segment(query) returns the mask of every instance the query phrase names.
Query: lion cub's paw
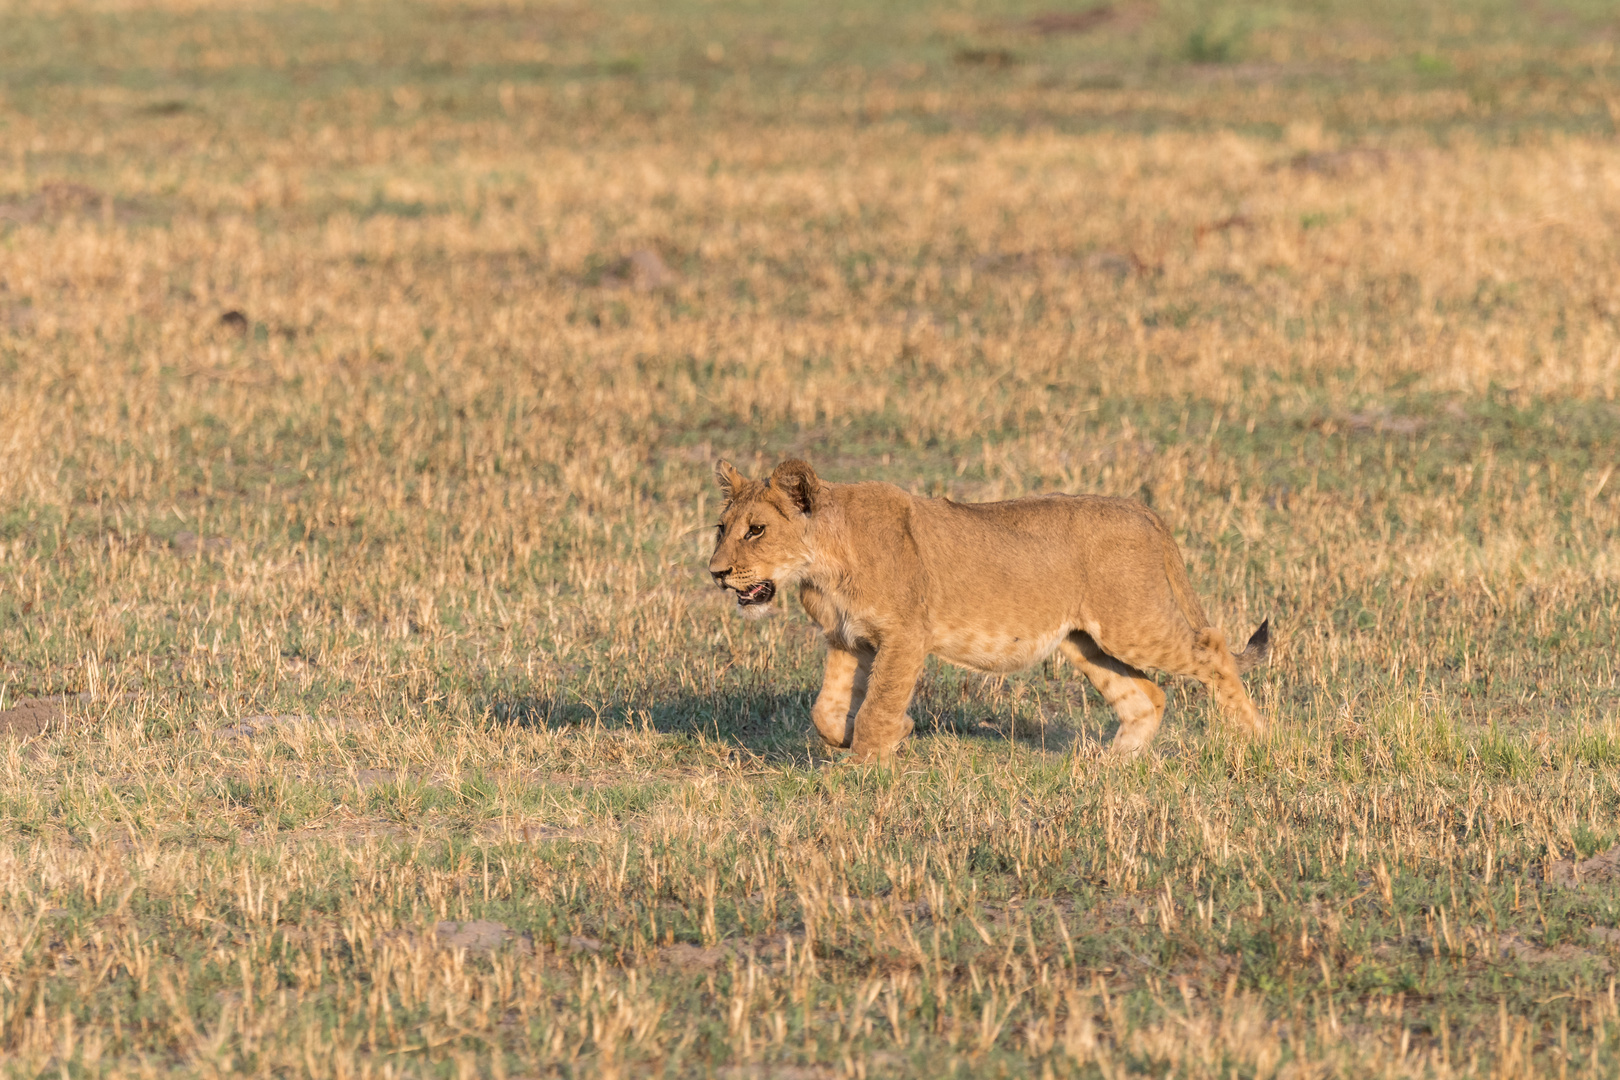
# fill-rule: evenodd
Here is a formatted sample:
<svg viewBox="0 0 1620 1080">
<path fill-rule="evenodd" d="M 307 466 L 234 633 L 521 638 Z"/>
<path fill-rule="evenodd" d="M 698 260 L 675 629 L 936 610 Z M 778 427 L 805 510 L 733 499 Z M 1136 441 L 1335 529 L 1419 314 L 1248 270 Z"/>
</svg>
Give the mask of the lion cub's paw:
<svg viewBox="0 0 1620 1080">
<path fill-rule="evenodd" d="M 1107 750 L 1109 755 L 1118 760 L 1132 760 L 1146 753 L 1149 740 L 1139 740 L 1128 737 L 1124 738 L 1116 737 Z"/>
</svg>

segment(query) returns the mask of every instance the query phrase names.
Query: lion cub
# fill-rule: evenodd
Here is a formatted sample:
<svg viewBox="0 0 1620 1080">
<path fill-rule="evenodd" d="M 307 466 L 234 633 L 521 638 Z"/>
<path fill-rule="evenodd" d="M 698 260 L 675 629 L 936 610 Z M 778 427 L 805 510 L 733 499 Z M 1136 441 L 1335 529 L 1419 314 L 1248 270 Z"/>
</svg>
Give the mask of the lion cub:
<svg viewBox="0 0 1620 1080">
<path fill-rule="evenodd" d="M 980 671 L 1002 673 L 1028 667 L 1059 649 L 1084 672 L 1120 717 L 1113 750 L 1126 756 L 1143 750 L 1160 726 L 1166 698 L 1143 668 L 1193 676 L 1205 683 L 1226 715 L 1251 736 L 1266 728 L 1238 675 L 1267 659 L 1269 636 L 1264 622 L 1240 654 L 1231 654 L 1221 633 L 1209 625 L 1170 533 L 1151 509 L 1131 499 L 1046 494 L 984 505 L 915 497 L 888 483 L 825 484 L 804 461 L 788 460 L 763 481 L 750 480 L 721 460 L 716 476 L 726 497 L 709 570 L 719 586 L 735 591 L 740 607 L 769 604 L 780 589 L 798 585 L 804 609 L 824 632 L 829 649 L 824 681 L 811 715 L 823 739 L 864 759 L 887 759 L 914 726 L 906 711 L 928 654 Z"/>
</svg>

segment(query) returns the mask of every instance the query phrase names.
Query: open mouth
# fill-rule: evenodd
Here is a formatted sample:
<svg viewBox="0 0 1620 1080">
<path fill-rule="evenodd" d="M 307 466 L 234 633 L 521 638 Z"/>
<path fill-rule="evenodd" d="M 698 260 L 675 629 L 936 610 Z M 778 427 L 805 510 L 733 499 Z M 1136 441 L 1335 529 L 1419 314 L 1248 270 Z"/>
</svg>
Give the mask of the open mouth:
<svg viewBox="0 0 1620 1080">
<path fill-rule="evenodd" d="M 767 603 L 774 597 L 775 587 L 771 581 L 767 580 L 756 583 L 746 589 L 737 590 L 738 606 L 748 606 Z"/>
</svg>

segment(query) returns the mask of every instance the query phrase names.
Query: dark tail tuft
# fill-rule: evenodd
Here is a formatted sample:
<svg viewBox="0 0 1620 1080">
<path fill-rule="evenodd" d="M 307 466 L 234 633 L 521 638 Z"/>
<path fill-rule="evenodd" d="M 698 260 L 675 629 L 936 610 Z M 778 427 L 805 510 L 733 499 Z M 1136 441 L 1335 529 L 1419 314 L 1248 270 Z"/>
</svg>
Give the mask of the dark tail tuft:
<svg viewBox="0 0 1620 1080">
<path fill-rule="evenodd" d="M 1269 619 L 1266 619 L 1250 638 L 1244 650 L 1235 656 L 1239 672 L 1246 672 L 1266 662 L 1269 658 L 1270 646 Z"/>
</svg>

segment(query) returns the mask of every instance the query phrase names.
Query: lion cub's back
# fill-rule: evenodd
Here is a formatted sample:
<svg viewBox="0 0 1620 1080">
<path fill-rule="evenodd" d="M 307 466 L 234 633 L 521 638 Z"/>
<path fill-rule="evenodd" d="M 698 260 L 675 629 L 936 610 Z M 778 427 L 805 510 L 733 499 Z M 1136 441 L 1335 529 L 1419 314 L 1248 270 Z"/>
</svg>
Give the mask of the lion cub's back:
<svg viewBox="0 0 1620 1080">
<path fill-rule="evenodd" d="M 1013 554 L 1039 562 L 1069 563 L 1078 548 L 1101 554 L 1099 549 L 1125 547 L 1129 549 L 1158 551 L 1165 533 L 1162 524 L 1148 507 L 1132 499 L 1091 495 L 1045 494 L 998 502 L 980 503 L 957 503 L 946 500 L 920 500 L 913 527 L 922 536 L 952 548 L 963 544 L 988 553 Z"/>
<path fill-rule="evenodd" d="M 995 503 L 968 504 L 918 499 L 912 515 L 912 531 L 926 564 L 942 585 L 970 602 L 983 602 L 1000 595 L 1017 594 L 1025 604 L 1041 604 L 1041 596 L 1064 606 L 1108 576 L 1137 577 L 1148 572 L 1163 573 L 1164 546 L 1168 536 L 1152 511 L 1134 500 L 1098 496 L 1042 495 Z"/>
</svg>

